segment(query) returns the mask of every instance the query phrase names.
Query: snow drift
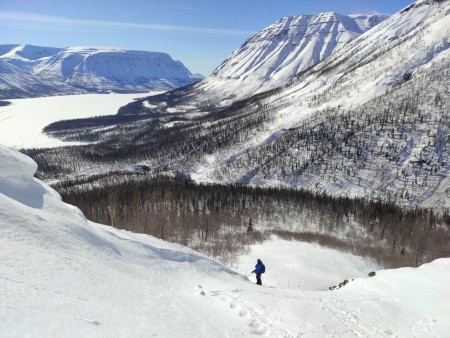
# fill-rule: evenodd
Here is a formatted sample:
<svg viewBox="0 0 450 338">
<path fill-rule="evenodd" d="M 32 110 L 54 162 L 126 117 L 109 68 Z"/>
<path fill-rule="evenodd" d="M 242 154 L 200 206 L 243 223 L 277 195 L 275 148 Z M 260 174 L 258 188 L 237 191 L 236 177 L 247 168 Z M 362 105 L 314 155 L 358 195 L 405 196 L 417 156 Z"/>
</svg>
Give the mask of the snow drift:
<svg viewBox="0 0 450 338">
<path fill-rule="evenodd" d="M 60 196 L 52 189 L 33 177 L 37 165 L 26 156 L 1 146 L 0 151 L 0 215 L 2 288 L 0 292 L 0 316 L 2 324 L 0 330 L 1 336 L 43 336 L 116 335 L 164 335 L 183 336 L 186 329 L 209 336 L 215 335 L 215 323 L 210 320 L 201 321 L 193 319 L 213 316 L 226 320 L 226 316 L 209 306 L 200 294 L 201 284 L 208 286 L 215 278 L 231 284 L 242 282 L 243 278 L 225 267 L 186 248 L 145 236 L 127 233 L 87 221 L 79 209 L 61 202 Z"/>
<path fill-rule="evenodd" d="M 249 282 L 247 278 L 189 249 L 144 235 L 133 234 L 87 221 L 78 208 L 62 203 L 57 192 L 32 176 L 37 165 L 27 157 L 0 145 L 0 266 L 1 270 L 0 307 L 0 335 L 9 337 L 40 336 L 143 336 L 158 335 L 166 337 L 220 337 L 261 335 L 273 337 L 298 336 L 371 336 L 376 337 L 399 336 L 445 336 L 450 330 L 447 318 L 450 311 L 450 304 L 442 300 L 450 293 L 450 259 L 440 259 L 420 267 L 381 271 L 373 278 L 357 278 L 344 288 L 332 292 L 261 287 Z M 328 259 L 332 265 L 334 252 Z"/>
</svg>

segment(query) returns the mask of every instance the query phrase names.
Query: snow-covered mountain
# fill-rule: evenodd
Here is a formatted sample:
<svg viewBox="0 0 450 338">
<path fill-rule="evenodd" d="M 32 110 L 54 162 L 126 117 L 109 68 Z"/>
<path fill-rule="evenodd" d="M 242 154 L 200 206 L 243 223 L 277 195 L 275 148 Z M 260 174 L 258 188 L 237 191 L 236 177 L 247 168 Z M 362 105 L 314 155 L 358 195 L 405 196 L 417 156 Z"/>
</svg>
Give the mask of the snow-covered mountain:
<svg viewBox="0 0 450 338">
<path fill-rule="evenodd" d="M 450 308 L 449 302 L 442 301 L 450 292 L 450 259 L 446 258 L 415 268 L 377 271 L 375 277 L 369 278 L 366 274 L 345 276 L 340 273 L 350 271 L 348 264 L 361 263 L 353 257 L 345 257 L 337 251 L 282 242 L 275 252 L 282 252 L 280 260 L 275 253 L 266 262 L 266 271 L 262 281 L 281 281 L 280 285 L 257 286 L 245 277 L 198 253 L 182 246 L 165 242 L 150 236 L 123 231 L 88 221 L 77 208 L 63 203 L 56 192 L 33 176 L 37 166 L 31 159 L 0 145 L 0 268 L 1 272 L 0 305 L 0 335 L 9 337 L 38 336 L 107 336 L 222 337 L 263 335 L 273 337 L 299 336 L 312 337 L 332 335 L 345 337 L 444 336 L 450 331 L 450 325 L 447 319 Z M 327 285 L 327 277 L 330 286 L 348 278 L 351 283 L 335 291 L 319 288 L 316 283 Z M 300 264 L 296 259 L 291 266 L 287 260 L 299 257 L 308 258 L 304 265 L 309 267 L 293 271 Z M 273 242 L 263 246 L 269 255 Z M 336 269 L 336 262 L 344 263 L 341 269 Z M 247 275 L 253 266 L 246 266 Z M 291 249 L 289 254 L 283 251 L 286 247 Z"/>
<path fill-rule="evenodd" d="M 265 29 L 253 35 L 238 49 L 231 54 L 213 73 L 206 83 L 221 80 L 236 80 L 241 88 L 245 86 L 248 95 L 274 88 L 284 84 L 291 80 L 295 75 L 317 63 L 331 54 L 335 49 L 343 46 L 387 18 L 387 16 L 379 15 L 343 15 L 334 12 L 309 15 L 300 15 L 283 18 Z"/>
<path fill-rule="evenodd" d="M 200 108 L 206 110 L 213 108 L 228 106 L 237 100 L 244 99 L 256 94 L 285 84 L 297 74 L 329 56 L 336 48 L 340 48 L 387 18 L 383 15 L 353 15 L 347 16 L 331 12 L 309 15 L 300 15 L 283 18 L 249 38 L 243 45 L 232 53 L 211 75 L 194 85 L 187 88 L 181 88 L 179 92 L 173 93 L 174 97 L 181 98 L 172 102 L 165 102 L 163 109 L 167 111 L 191 111 Z M 149 106 L 155 106 L 153 99 Z"/>
<path fill-rule="evenodd" d="M 83 47 L 56 48 L 27 45 L 0 45 L 0 61 L 1 87 L 0 98 L 12 98 L 95 92 L 99 93 L 108 92 L 146 92 L 152 90 L 168 90 L 188 84 L 198 80 L 198 75 L 194 75 L 179 61 L 174 61 L 169 55 L 164 53 L 128 50 L 115 48 Z"/>
<path fill-rule="evenodd" d="M 266 111 L 266 122 L 261 124 L 239 143 L 235 143 L 204 160 L 202 167 L 195 169 L 194 177 L 199 180 L 212 179 L 222 182 L 226 180 L 243 183 L 297 187 L 339 195 L 398 200 L 407 205 L 419 205 L 449 210 L 450 169 L 448 136 L 450 77 L 450 38 L 447 27 L 450 27 L 450 2 L 421 0 L 412 4 L 338 50 L 317 65 L 298 75 L 291 84 L 258 101 L 254 113 Z M 246 106 L 249 110 L 254 102 Z"/>
</svg>

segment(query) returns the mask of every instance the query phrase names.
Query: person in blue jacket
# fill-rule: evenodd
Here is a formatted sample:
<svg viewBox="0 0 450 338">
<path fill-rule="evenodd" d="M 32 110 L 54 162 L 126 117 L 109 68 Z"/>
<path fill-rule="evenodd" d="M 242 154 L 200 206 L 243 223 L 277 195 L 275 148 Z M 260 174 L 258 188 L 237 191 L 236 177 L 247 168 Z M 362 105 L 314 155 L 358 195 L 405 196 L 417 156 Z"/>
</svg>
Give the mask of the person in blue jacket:
<svg viewBox="0 0 450 338">
<path fill-rule="evenodd" d="M 252 273 L 256 273 L 257 284 L 260 285 L 262 285 L 261 276 L 261 274 L 265 272 L 265 267 L 261 260 L 262 259 L 258 259 L 255 268 L 252 272 Z"/>
</svg>

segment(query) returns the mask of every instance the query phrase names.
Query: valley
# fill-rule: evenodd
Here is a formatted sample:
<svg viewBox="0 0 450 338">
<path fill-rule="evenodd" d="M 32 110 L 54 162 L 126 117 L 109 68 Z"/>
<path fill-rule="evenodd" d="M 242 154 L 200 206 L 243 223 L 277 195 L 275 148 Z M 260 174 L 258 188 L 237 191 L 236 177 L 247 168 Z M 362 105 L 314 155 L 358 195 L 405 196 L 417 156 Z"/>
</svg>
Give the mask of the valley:
<svg viewBox="0 0 450 338">
<path fill-rule="evenodd" d="M 420 1 L 389 18 L 377 16 L 341 16 L 335 13 L 284 18 L 251 37 L 206 79 L 171 91 L 138 98 L 119 109 L 117 114 L 56 121 L 44 127 L 44 133 L 63 147 L 28 147 L 22 151 L 38 163 L 37 176 L 57 187 L 67 201 L 79 206 L 94 220 L 129 230 L 143 232 L 184 244 L 214 256 L 214 250 L 219 250 L 215 257 L 230 264 L 222 237 L 213 238 L 212 233 L 238 237 L 245 229 L 245 218 L 233 216 L 244 211 L 228 210 L 228 222 L 209 219 L 216 209 L 202 204 L 204 218 L 191 229 L 176 229 L 171 236 L 157 224 L 149 225 L 143 219 L 157 219 L 159 206 L 175 203 L 171 197 L 163 196 L 149 197 L 155 204 L 138 207 L 144 200 L 152 180 L 160 180 L 175 189 L 177 181 L 209 185 L 220 192 L 223 186 L 276 189 L 281 194 L 290 194 L 291 188 L 319 203 L 324 195 L 345 211 L 346 198 L 359 205 L 353 210 L 380 209 L 379 214 L 389 214 L 396 207 L 400 220 L 420 218 L 417 232 L 426 234 L 424 224 L 433 223 L 433 238 L 444 238 L 441 244 L 430 241 L 424 250 L 418 243 L 422 242 L 411 224 L 399 226 L 395 216 L 388 222 L 393 237 L 385 241 L 385 233 L 369 234 L 379 251 L 370 255 L 376 259 L 393 244 L 389 258 L 400 259 L 401 263 L 383 263 L 385 267 L 420 264 L 445 254 L 446 236 L 438 235 L 441 226 L 447 227 L 450 203 L 449 127 L 450 123 L 448 38 L 442 29 L 448 22 L 448 3 Z M 337 238 L 342 235 L 340 226 L 326 225 L 334 216 L 324 207 L 320 222 L 328 232 L 317 232 L 317 220 L 302 220 L 288 208 L 280 212 L 284 226 L 275 230 L 291 232 L 289 219 L 299 218 L 294 233 Z M 112 200 L 99 198 L 97 185 L 104 191 L 125 191 L 142 180 L 149 180 L 135 188 L 138 194 L 130 200 L 123 196 L 120 208 L 112 205 Z M 270 201 L 268 205 L 258 205 L 251 216 L 264 237 L 270 235 L 273 219 L 259 217 L 266 208 L 277 210 Z M 364 234 L 382 219 L 370 211 L 358 221 L 355 213 L 343 223 L 344 227 L 363 226 Z M 361 241 L 355 231 L 340 240 Z M 305 52 L 320 49 L 305 63 Z M 198 234 L 207 245 L 200 247 L 195 238 Z M 179 224 L 192 223 L 190 213 Z M 330 47 L 330 35 L 339 42 Z M 408 235 L 399 235 L 404 227 L 408 227 Z M 191 206 L 194 215 L 201 206 Z M 169 206 L 168 213 L 180 214 Z M 398 256 L 406 247 L 408 255 Z M 205 228 L 211 233 L 205 241 Z M 283 54 L 285 58 L 276 58 L 277 53 Z"/>
<path fill-rule="evenodd" d="M 230 37 L 250 33 L 207 77 L 193 73 L 167 53 L 110 47 L 45 47 L 29 44 L 0 44 L 0 272 L 0 337 L 51 336 L 274 337 L 442 337 L 448 333 L 450 257 L 450 0 L 417 0 L 392 15 L 322 13 L 285 16 L 262 29 L 250 30 L 244 25 L 268 9 L 247 9 L 244 20 L 234 9 L 252 2 L 204 4 L 199 8 L 188 2 L 181 6 L 170 3 L 139 3 L 140 21 L 128 22 L 136 6 L 121 7 L 114 1 L 94 20 L 0 10 L 1 28 L 49 25 L 54 36 L 59 33 L 54 26 L 61 25 L 64 41 L 75 32 L 86 39 L 102 35 L 105 42 L 123 38 L 150 49 L 157 36 L 171 53 L 189 49 L 189 64 L 207 63 Z M 261 258 L 265 265 L 262 285 L 255 285 L 254 264 Z M 228 29 L 205 28 L 211 17 L 219 23 L 219 7 Z M 198 22 L 181 25 L 182 20 L 196 17 Z M 210 49 L 194 44 L 200 36 Z M 166 24 L 149 23 L 153 14 Z"/>
</svg>

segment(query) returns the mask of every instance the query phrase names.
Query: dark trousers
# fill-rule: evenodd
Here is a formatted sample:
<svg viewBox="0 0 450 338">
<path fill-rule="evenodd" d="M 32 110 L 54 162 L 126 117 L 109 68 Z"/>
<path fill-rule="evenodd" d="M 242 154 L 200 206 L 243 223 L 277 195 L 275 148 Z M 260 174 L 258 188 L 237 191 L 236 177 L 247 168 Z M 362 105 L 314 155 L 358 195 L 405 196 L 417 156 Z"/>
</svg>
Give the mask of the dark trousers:
<svg viewBox="0 0 450 338">
<path fill-rule="evenodd" d="M 257 284 L 260 285 L 262 285 L 261 277 L 261 273 L 256 273 Z"/>
</svg>

